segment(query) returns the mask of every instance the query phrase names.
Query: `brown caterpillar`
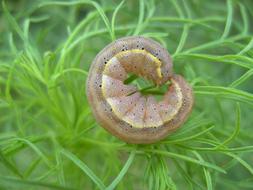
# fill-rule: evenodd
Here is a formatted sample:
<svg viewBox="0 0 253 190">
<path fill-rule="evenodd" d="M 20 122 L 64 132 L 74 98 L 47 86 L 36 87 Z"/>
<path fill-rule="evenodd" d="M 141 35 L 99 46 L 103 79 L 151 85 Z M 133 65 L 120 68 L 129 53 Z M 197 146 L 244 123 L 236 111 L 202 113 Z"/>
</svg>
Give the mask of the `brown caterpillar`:
<svg viewBox="0 0 253 190">
<path fill-rule="evenodd" d="M 139 37 L 125 37 L 117 40 L 107 46 L 97 55 L 92 64 L 88 75 L 86 91 L 94 116 L 100 125 L 117 137 L 129 143 L 145 144 L 154 142 L 162 139 L 167 136 L 170 132 L 180 127 L 187 118 L 193 106 L 193 100 L 192 89 L 182 76 L 173 74 L 172 69 L 172 62 L 169 54 L 160 44 L 150 39 L 137 36 Z M 152 81 L 157 85 L 161 85 L 170 79 L 171 83 L 161 102 L 156 101 L 154 97 L 150 95 L 146 96 L 142 95 L 135 86 L 130 84 L 127 85 L 123 83 L 127 78 L 127 73 L 133 73 Z"/>
</svg>

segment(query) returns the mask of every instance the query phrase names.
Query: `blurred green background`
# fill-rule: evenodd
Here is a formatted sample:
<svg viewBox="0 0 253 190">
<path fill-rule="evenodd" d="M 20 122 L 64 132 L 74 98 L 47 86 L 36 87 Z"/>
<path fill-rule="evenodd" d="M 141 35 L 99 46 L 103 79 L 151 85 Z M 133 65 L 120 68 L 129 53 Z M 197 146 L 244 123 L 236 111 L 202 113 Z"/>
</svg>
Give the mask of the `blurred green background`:
<svg viewBox="0 0 253 190">
<path fill-rule="evenodd" d="M 99 1 L 79 0 L 68 1 L 29 0 L 1 0 L 0 15 L 0 189 L 105 189 L 150 190 L 213 189 L 246 190 L 253 189 L 253 147 L 252 143 L 253 105 L 253 2 L 249 0 L 129 0 L 122 1 L 114 0 Z M 152 38 L 162 44 L 173 57 L 174 71 L 184 76 L 194 88 L 195 104 L 191 116 L 181 128 L 161 142 L 149 145 L 130 145 L 119 140 L 99 126 L 92 115 L 85 94 L 85 83 L 89 67 L 96 54 L 109 43 L 120 37 L 140 35 Z"/>
</svg>

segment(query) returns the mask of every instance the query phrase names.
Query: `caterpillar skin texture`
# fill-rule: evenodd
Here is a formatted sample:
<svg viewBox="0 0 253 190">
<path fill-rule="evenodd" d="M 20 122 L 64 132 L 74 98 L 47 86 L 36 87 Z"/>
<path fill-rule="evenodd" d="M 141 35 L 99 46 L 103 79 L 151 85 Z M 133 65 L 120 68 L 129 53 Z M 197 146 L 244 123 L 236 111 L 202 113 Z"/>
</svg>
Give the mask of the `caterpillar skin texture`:
<svg viewBox="0 0 253 190">
<path fill-rule="evenodd" d="M 193 98 L 192 89 L 182 76 L 173 74 L 172 69 L 172 61 L 167 51 L 159 43 L 147 38 L 136 36 L 138 37 L 127 37 L 119 39 L 105 47 L 95 58 L 91 66 L 87 80 L 86 93 L 94 115 L 99 124 L 115 136 L 129 143 L 142 144 L 152 143 L 160 140 L 164 138 L 170 133 L 181 126 L 188 116 L 191 111 L 193 104 Z M 127 73 L 133 73 L 152 81 L 157 85 L 161 85 L 170 80 L 171 84 L 161 101 L 157 101 L 152 95 L 143 95 L 138 91 L 137 87 L 131 84 L 126 85 L 124 82 L 127 78 Z"/>
</svg>

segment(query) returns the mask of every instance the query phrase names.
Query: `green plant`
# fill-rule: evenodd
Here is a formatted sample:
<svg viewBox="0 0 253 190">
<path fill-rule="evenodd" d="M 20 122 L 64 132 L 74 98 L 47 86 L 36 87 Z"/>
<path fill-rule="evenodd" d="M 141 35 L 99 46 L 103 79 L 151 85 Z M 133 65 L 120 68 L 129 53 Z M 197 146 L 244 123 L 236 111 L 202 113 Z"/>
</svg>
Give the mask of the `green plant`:
<svg viewBox="0 0 253 190">
<path fill-rule="evenodd" d="M 83 0 L 65 1 L 21 1 L 3 1 L 0 20 L 0 189 L 155 189 L 159 190 L 190 189 L 252 189 L 253 185 L 252 123 L 253 91 L 253 37 L 252 33 L 253 3 L 249 0 L 238 1 L 234 0 L 220 1 L 180 0 L 98 1 Z M 120 141 L 98 126 L 91 113 L 85 94 L 85 82 L 89 66 L 96 54 L 106 45 L 119 37 L 128 35 L 141 35 L 154 38 L 166 47 L 173 57 L 176 73 L 182 73 L 193 86 L 195 95 L 195 106 L 191 116 L 182 128 L 162 141 L 151 145 L 130 145 Z"/>
</svg>

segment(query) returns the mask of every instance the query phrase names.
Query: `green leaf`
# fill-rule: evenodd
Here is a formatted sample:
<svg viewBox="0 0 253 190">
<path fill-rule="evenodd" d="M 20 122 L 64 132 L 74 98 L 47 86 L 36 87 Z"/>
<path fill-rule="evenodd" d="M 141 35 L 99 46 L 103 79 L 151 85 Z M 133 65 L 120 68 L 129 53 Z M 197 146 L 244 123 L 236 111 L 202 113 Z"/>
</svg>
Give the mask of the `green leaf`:
<svg viewBox="0 0 253 190">
<path fill-rule="evenodd" d="M 135 155 L 135 150 L 133 150 L 130 154 L 128 159 L 124 166 L 121 170 L 117 177 L 113 180 L 113 182 L 105 189 L 108 190 L 113 190 L 122 179 L 127 172 L 134 159 Z"/>
<path fill-rule="evenodd" d="M 64 190 L 76 190 L 78 189 L 68 187 L 60 186 L 54 184 L 46 183 L 38 181 L 27 180 L 14 178 L 10 177 L 0 176 L 0 186 L 11 188 L 16 187 L 18 189 L 20 189 L 20 187 L 24 186 L 36 188 L 36 187 L 38 188 L 42 187 L 43 188 L 53 189 Z"/>
<path fill-rule="evenodd" d="M 78 167 L 88 176 L 89 176 L 92 181 L 100 188 L 98 189 L 104 189 L 106 188 L 102 181 L 97 177 L 89 167 L 76 156 L 70 152 L 66 150 L 62 149 L 61 152 L 62 154 L 70 160 Z"/>
</svg>

